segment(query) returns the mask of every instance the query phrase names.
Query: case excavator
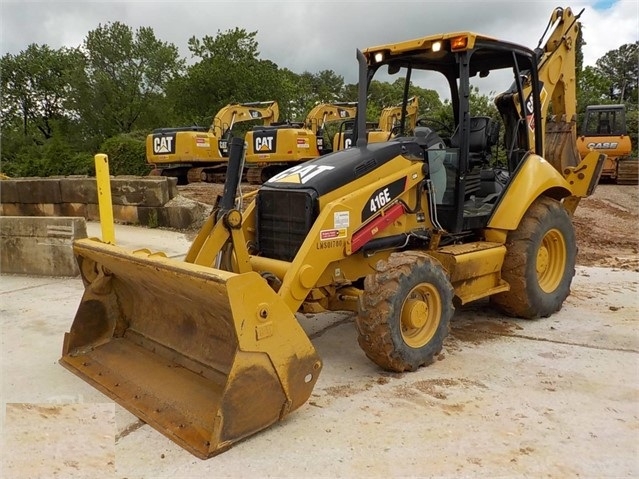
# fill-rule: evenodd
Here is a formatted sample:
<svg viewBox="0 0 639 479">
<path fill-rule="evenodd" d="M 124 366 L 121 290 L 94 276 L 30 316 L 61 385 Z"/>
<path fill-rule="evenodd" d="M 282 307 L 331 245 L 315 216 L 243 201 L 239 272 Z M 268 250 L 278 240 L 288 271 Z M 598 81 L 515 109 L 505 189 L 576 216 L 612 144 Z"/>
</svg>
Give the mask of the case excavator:
<svg viewBox="0 0 639 479">
<path fill-rule="evenodd" d="M 204 181 L 224 183 L 229 153 L 229 140 L 233 137 L 233 127 L 241 122 L 256 121 L 268 126 L 279 118 L 279 107 L 276 101 L 264 101 L 262 102 L 238 103 L 228 104 L 217 112 L 209 129 L 197 126 L 189 127 L 167 128 L 156 129 L 146 138 L 146 151 L 147 163 L 153 166 L 152 175 L 176 176 L 179 184 Z"/>
<path fill-rule="evenodd" d="M 574 156 L 576 139 L 571 116 L 575 102 L 574 51 L 580 26 L 570 8 L 557 8 L 551 15 L 550 39 L 537 50 L 471 32 L 440 34 L 356 51 L 359 68 L 358 112 L 365 113 L 369 85 L 378 71 L 404 76 L 406 83 L 420 70 L 443 75 L 449 85 L 457 130 L 447 139 L 420 125 L 407 135 L 405 122 L 391 141 L 368 143 L 364 114 L 358 114 L 352 147 L 291 167 L 245 197 L 237 195 L 245 141 L 233 138 L 225 191 L 182 262 L 148 250 L 132 251 L 94 239 L 78 239 L 73 246 L 86 288 L 70 330 L 65 336 L 61 363 L 165 435 L 202 459 L 210 457 L 284 418 L 307 402 L 322 369 L 322 360 L 295 315 L 328 310 L 353 310 L 360 348 L 382 371 L 412 371 L 432 363 L 440 352 L 456 307 L 485 298 L 503 314 L 529 319 L 547 317 L 559 310 L 570 292 L 577 250 L 571 217 L 581 199 L 594 192 L 606 156 L 592 151 L 584 159 Z M 512 86 L 496 98 L 504 129 L 506 165 L 494 163 L 496 120 L 474 114 L 469 101 L 470 79 L 493 72 L 505 72 Z M 559 117 L 547 119 L 549 104 Z"/>
<path fill-rule="evenodd" d="M 331 151 L 330 147 L 324 143 L 325 130 L 329 124 L 354 118 L 356 110 L 356 102 L 320 103 L 310 110 L 303 123 L 286 123 L 267 126 L 257 126 L 247 133 L 245 137 L 247 148 L 245 159 L 247 170 L 247 181 L 252 184 L 262 184 L 271 177 L 291 166 L 316 158 Z"/>
<path fill-rule="evenodd" d="M 621 104 L 612 104 L 608 105 L 587 105 L 581 132 L 577 140 L 577 146 L 580 156 L 584 157 L 592 151 L 598 151 L 607 154 L 603 169 L 601 179 L 622 184 L 637 184 L 639 160 L 631 157 L 632 149 L 631 139 L 627 130 L 625 105 Z"/>
</svg>

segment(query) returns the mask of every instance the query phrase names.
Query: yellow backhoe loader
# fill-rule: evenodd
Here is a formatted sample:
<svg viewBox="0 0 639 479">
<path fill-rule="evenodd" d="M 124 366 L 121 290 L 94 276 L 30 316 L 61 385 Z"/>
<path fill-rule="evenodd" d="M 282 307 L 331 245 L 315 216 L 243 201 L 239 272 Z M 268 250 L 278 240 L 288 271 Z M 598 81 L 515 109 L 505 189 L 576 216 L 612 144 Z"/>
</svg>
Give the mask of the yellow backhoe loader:
<svg viewBox="0 0 639 479">
<path fill-rule="evenodd" d="M 279 119 L 279 105 L 274 101 L 245 103 L 231 103 L 220 109 L 214 118 L 210 128 L 196 127 L 161 128 L 153 131 L 146 139 L 146 153 L 147 161 L 154 169 L 151 174 L 178 177 L 178 184 L 203 181 L 223 183 L 229 154 L 228 143 L 233 134 L 233 127 L 241 122 L 256 121 L 268 126 Z"/>
<path fill-rule="evenodd" d="M 224 193 L 182 262 L 147 250 L 131 251 L 93 239 L 76 240 L 74 248 L 86 290 L 63 346 L 62 364 L 198 457 L 207 458 L 284 418 L 307 401 L 322 369 L 322 362 L 295 314 L 337 309 L 355 311 L 359 345 L 382 370 L 412 371 L 432 363 L 440 351 L 456 306 L 484 298 L 505 314 L 530 319 L 550 316 L 561 308 L 570 291 L 577 249 L 571 216 L 581 199 L 595 191 L 605 156 L 592 152 L 582 160 L 574 156 L 576 139 L 569 117 L 544 121 L 550 103 L 554 111 L 569 113 L 575 102 L 574 55 L 580 25 L 570 9 L 557 9 L 552 13 L 550 42 L 539 51 L 471 32 L 434 35 L 357 51 L 359 70 L 358 112 L 365 112 L 369 85 L 378 70 L 404 76 L 406 82 L 420 72 L 443 75 L 450 89 L 457 130 L 446 140 L 429 128 L 418 126 L 407 136 L 405 118 L 392 141 L 367 143 L 364 114 L 357 116 L 353 147 L 294 166 L 270 179 L 249 197 L 237 198 L 244 140 L 233 138 Z M 469 101 L 470 79 L 493 72 L 506 72 L 513 86 L 496 100 L 505 126 L 507 166 L 495 166 L 492 157 L 497 139 L 495 120 L 474 114 Z M 552 145 L 560 148 L 544 159 L 545 126 L 551 126 Z M 238 201 L 250 201 L 243 214 Z"/>
<path fill-rule="evenodd" d="M 327 126 L 332 123 L 347 120 L 355 117 L 356 107 L 356 102 L 321 103 L 312 108 L 303 123 L 285 123 L 280 125 L 258 126 L 247 132 L 245 139 L 247 146 L 245 161 L 248 182 L 252 184 L 262 184 L 269 178 L 291 166 L 316 158 L 331 151 L 324 142 L 324 137 Z"/>
<path fill-rule="evenodd" d="M 419 107 L 418 97 L 411 97 L 407 102 L 384 108 L 381 113 L 377 124 L 371 127 L 366 129 L 367 139 L 368 143 L 373 143 L 387 141 L 397 135 L 399 125 L 403 124 L 402 117 L 403 113 L 406 118 L 406 123 L 407 131 L 412 131 L 416 126 Z M 352 142 L 354 122 L 352 121 L 342 122 L 338 131 L 333 138 L 333 150 L 338 151 L 353 146 Z"/>
<path fill-rule="evenodd" d="M 632 144 L 627 130 L 625 105 L 621 104 L 613 104 L 611 105 L 587 105 L 581 133 L 577 140 L 577 146 L 579 153 L 582 158 L 592 151 L 598 151 L 607 155 L 602 172 L 601 179 L 622 184 L 637 184 L 637 174 L 639 162 L 636 158 L 631 158 Z"/>
</svg>

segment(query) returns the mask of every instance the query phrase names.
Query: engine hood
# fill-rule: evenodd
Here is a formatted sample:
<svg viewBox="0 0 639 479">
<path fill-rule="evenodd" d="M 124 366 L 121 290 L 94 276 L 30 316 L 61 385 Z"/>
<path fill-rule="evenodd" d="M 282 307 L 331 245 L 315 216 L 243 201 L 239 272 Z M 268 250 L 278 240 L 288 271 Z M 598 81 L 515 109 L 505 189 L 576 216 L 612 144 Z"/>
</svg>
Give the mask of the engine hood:
<svg viewBox="0 0 639 479">
<path fill-rule="evenodd" d="M 345 185 L 373 171 L 399 155 L 411 160 L 418 161 L 424 161 L 424 151 L 414 140 L 405 138 L 379 143 L 373 143 L 363 147 L 354 147 L 323 156 L 290 168 L 268 180 L 264 185 L 270 189 L 313 189 L 321 196 Z"/>
</svg>

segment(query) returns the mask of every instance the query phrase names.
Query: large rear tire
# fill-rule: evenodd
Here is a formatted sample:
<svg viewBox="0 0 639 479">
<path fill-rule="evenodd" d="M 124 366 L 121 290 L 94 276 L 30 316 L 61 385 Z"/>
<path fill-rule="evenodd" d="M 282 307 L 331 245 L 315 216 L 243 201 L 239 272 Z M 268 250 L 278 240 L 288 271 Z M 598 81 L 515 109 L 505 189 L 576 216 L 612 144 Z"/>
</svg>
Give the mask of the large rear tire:
<svg viewBox="0 0 639 479">
<path fill-rule="evenodd" d="M 384 369 L 396 372 L 411 371 L 431 363 L 442 348 L 443 342 L 449 331 L 449 323 L 454 311 L 453 302 L 453 289 L 443 267 L 431 257 L 418 252 L 393 253 L 387 262 L 380 262 L 377 267 L 377 272 L 366 277 L 364 283 L 363 307 L 356 320 L 359 335 L 358 341 L 368 358 Z"/>
<path fill-rule="evenodd" d="M 557 201 L 547 197 L 539 197 L 531 206 L 524 216 L 517 230 L 509 233 L 506 244 L 507 252 L 502 269 L 502 276 L 511 286 L 510 291 L 491 296 L 491 304 L 505 314 L 526 319 L 546 317 L 561 309 L 564 301 L 570 293 L 570 286 L 574 275 L 577 250 L 573 225 L 570 217 L 564 207 Z"/>
</svg>

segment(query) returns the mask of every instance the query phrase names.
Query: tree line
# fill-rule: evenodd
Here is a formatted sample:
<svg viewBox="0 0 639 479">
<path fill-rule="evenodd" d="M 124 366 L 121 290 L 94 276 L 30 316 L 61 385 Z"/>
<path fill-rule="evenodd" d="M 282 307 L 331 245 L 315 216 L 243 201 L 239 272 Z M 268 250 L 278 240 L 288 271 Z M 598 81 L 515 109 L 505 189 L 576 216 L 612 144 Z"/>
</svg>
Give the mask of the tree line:
<svg viewBox="0 0 639 479">
<path fill-rule="evenodd" d="M 99 151 L 109 154 L 113 174 L 147 174 L 144 139 L 154 128 L 197 125 L 209 126 L 218 109 L 231 102 L 278 100 L 281 119 L 300 121 L 317 102 L 357 101 L 357 84 L 345 84 L 344 78 L 331 70 L 297 73 L 260 57 L 257 33 L 236 28 L 201 38 L 190 37 L 187 45 L 193 59 L 188 65 L 175 45 L 158 39 L 151 27 L 132 28 L 120 22 L 111 22 L 90 31 L 79 47 L 54 49 L 46 45 L 32 44 L 18 54 L 5 54 L 0 60 L 1 84 L 1 171 L 11 176 L 36 176 L 93 174 L 93 154 Z M 637 148 L 638 60 L 639 42 L 623 45 L 600 58 L 594 67 L 581 68 L 581 55 L 578 55 L 578 103 L 581 116 L 587 104 L 626 103 L 635 153 Z M 384 107 L 400 103 L 403 93 L 402 80 L 391 83 L 375 81 L 371 85 L 367 119 L 374 122 Z M 411 85 L 409 93 L 419 98 L 420 116 L 449 121 L 450 102 L 441 99 L 436 91 Z M 477 114 L 498 115 L 492 101 L 478 91 L 473 91 L 471 100 Z"/>
</svg>

